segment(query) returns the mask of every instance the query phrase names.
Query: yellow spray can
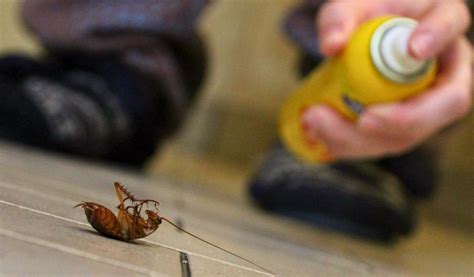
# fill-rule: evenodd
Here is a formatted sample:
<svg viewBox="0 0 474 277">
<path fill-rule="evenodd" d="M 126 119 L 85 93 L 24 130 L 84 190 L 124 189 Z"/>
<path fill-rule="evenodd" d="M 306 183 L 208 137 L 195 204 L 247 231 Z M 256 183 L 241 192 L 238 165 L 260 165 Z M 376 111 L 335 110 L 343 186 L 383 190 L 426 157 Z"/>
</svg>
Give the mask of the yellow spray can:
<svg viewBox="0 0 474 277">
<path fill-rule="evenodd" d="M 398 101 L 405 99 L 422 91 L 435 79 L 437 65 L 433 59 L 423 60 L 416 60 L 409 55 L 407 50 L 408 38 L 417 24 L 415 20 L 403 17 L 385 16 L 367 21 L 354 33 L 340 57 L 326 60 L 307 77 L 296 91 L 289 96 L 281 111 L 279 123 L 280 136 L 286 147 L 298 157 L 309 162 L 324 162 L 330 159 L 325 144 L 311 142 L 306 139 L 300 117 L 306 108 L 318 103 L 328 105 L 336 109 L 350 120 L 356 120 L 358 115 L 366 105 Z"/>
</svg>

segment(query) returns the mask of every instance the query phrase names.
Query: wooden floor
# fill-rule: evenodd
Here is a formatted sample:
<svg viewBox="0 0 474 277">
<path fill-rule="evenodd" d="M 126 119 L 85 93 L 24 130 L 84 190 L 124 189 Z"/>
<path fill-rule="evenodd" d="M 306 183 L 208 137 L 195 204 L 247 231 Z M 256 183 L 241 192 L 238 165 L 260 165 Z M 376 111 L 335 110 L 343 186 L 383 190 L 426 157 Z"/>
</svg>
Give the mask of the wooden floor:
<svg viewBox="0 0 474 277">
<path fill-rule="evenodd" d="M 179 275 L 179 251 L 189 252 L 193 273 L 197 275 L 266 275 L 264 271 L 183 236 L 168 226 L 162 226 L 157 234 L 137 244 L 124 244 L 95 235 L 87 225 L 83 212 L 69 208 L 80 200 L 101 201 L 111 208 L 115 205 L 112 182 L 119 178 L 138 195 L 151 195 L 162 201 L 162 214 L 183 219 L 186 227 L 263 265 L 279 275 L 384 275 L 388 274 L 461 275 L 474 275 L 474 178 L 474 114 L 434 142 L 443 151 L 441 184 L 434 198 L 419 206 L 419 224 L 414 234 L 393 244 L 386 245 L 350 237 L 265 213 L 251 204 L 246 193 L 247 180 L 258 166 L 266 150 L 275 138 L 274 121 L 279 106 L 288 92 L 297 82 L 294 66 L 297 56 L 294 47 L 282 37 L 279 29 L 281 18 L 296 1 L 243 0 L 239 1 L 218 1 L 206 12 L 202 24 L 202 30 L 209 42 L 211 55 L 209 76 L 202 93 L 181 133 L 165 144 L 149 164 L 147 177 L 97 164 L 78 161 L 0 143 L 0 269 L 0 273 L 30 275 L 39 273 L 63 275 L 69 273 L 151 275 L 156 274 Z M 18 23 L 16 0 L 0 0 L 0 53 L 23 51 L 34 54 L 41 49 Z"/>
<path fill-rule="evenodd" d="M 181 275 L 180 252 L 188 253 L 192 275 L 198 276 L 257 276 L 261 275 L 306 276 L 317 274 L 337 276 L 354 275 L 385 275 L 406 273 L 404 269 L 361 258 L 357 255 L 349 255 L 327 250 L 317 242 L 321 239 L 310 228 L 262 213 L 247 205 L 217 193 L 188 184 L 179 184 L 169 180 L 144 178 L 125 171 L 94 163 L 74 160 L 64 157 L 0 142 L 0 275 L 110 275 L 119 273 L 127 275 L 160 275 L 177 276 Z M 118 205 L 113 188 L 113 181 L 120 181 L 138 197 L 160 200 L 160 215 L 183 222 L 185 228 L 268 269 L 264 270 L 203 243 L 174 229 L 169 225 L 163 223 L 155 234 L 134 243 L 125 243 L 98 235 L 88 224 L 82 209 L 72 209 L 74 205 L 84 200 L 100 203 L 112 209 Z"/>
</svg>

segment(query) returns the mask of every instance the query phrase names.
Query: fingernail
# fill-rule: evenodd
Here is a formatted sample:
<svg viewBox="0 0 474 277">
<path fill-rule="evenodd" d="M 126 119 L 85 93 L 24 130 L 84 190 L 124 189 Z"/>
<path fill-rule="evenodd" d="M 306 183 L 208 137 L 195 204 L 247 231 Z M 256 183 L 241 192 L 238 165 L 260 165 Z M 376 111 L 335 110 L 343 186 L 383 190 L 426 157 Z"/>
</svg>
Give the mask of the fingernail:
<svg viewBox="0 0 474 277">
<path fill-rule="evenodd" d="M 426 32 L 424 33 L 418 34 L 413 37 L 412 41 L 410 46 L 412 54 L 414 54 L 416 58 L 422 58 L 427 57 L 430 50 L 430 48 L 432 48 L 434 43 L 434 39 L 432 35 Z"/>
<path fill-rule="evenodd" d="M 320 28 L 318 36 L 320 39 L 320 50 L 328 50 L 334 47 L 338 47 L 338 45 L 342 42 L 344 37 L 343 32 L 343 20 L 337 18 L 333 18 L 331 22 L 326 22 L 326 24 Z"/>
<path fill-rule="evenodd" d="M 327 34 L 323 39 L 321 43 L 322 47 L 326 48 L 330 48 L 337 47 L 343 42 L 344 38 L 344 36 L 342 32 L 338 30 L 336 30 L 328 33 Z"/>
</svg>

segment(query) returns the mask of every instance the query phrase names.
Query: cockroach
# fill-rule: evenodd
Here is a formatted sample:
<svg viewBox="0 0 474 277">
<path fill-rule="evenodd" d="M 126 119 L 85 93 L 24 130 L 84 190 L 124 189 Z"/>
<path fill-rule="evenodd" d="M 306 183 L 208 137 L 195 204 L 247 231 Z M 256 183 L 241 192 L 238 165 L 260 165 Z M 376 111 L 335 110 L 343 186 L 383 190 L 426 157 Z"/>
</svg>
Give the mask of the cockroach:
<svg viewBox="0 0 474 277">
<path fill-rule="evenodd" d="M 118 182 L 114 183 L 117 198 L 119 199 L 118 212 L 117 216 L 107 208 L 99 204 L 91 202 L 83 202 L 73 207 L 82 207 L 91 226 L 101 234 L 105 236 L 124 241 L 129 241 L 148 236 L 156 230 L 162 222 L 162 218 L 158 214 L 158 208 L 159 202 L 154 200 L 146 199 L 137 199 L 123 186 Z M 146 209 L 145 212 L 148 218 L 146 220 L 141 216 L 141 212 L 144 205 L 148 206 L 152 202 L 154 210 Z"/>
<path fill-rule="evenodd" d="M 158 211 L 159 202 L 151 199 L 140 199 L 131 194 L 125 187 L 118 182 L 114 183 L 116 195 L 119 201 L 119 205 L 117 207 L 118 211 L 117 216 L 109 209 L 99 204 L 91 202 L 83 202 L 76 205 L 72 208 L 82 207 L 86 215 L 88 221 L 95 230 L 104 236 L 123 241 L 130 241 L 148 236 L 158 229 L 159 225 L 163 222 L 167 222 L 177 229 L 199 240 L 231 255 L 249 263 L 272 274 L 274 274 L 269 270 L 243 257 L 225 249 L 185 230 L 172 221 L 159 215 L 159 209 Z M 142 215 L 142 210 L 145 205 L 146 220 Z"/>
</svg>

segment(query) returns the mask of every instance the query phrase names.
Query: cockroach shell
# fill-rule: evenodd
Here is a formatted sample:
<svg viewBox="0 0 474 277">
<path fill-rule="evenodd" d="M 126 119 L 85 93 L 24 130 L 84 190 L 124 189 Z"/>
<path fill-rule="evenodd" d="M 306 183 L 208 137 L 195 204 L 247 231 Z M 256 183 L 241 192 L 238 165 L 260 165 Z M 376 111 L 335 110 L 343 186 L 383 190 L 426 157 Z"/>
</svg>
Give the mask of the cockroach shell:
<svg viewBox="0 0 474 277">
<path fill-rule="evenodd" d="M 107 208 L 99 204 L 91 202 L 85 202 L 78 205 L 84 209 L 87 219 L 91 226 L 101 234 L 105 236 L 121 240 L 126 240 L 122 233 L 120 224 L 116 217 L 114 213 Z"/>
</svg>

